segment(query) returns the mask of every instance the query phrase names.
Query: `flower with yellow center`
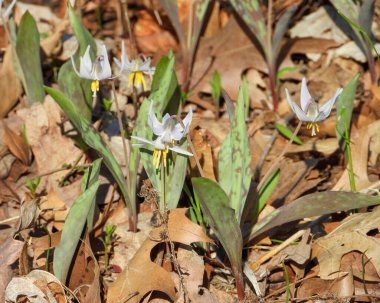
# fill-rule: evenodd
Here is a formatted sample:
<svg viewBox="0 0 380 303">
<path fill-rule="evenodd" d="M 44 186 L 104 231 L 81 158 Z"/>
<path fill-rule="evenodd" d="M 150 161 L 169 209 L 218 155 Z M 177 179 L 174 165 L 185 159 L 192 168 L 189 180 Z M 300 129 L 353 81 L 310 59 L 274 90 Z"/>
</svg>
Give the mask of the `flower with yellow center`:
<svg viewBox="0 0 380 303">
<path fill-rule="evenodd" d="M 307 129 L 312 129 L 312 136 L 315 136 L 318 131 L 319 133 L 319 127 L 318 122 L 325 120 L 330 114 L 333 106 L 344 89 L 338 88 L 333 98 L 327 101 L 320 107 L 311 96 L 307 87 L 306 78 L 303 78 L 301 86 L 301 98 L 300 102 L 301 104 L 301 108 L 294 102 L 287 89 L 285 89 L 287 100 L 290 106 L 300 121 L 308 123 Z"/>
<path fill-rule="evenodd" d="M 134 143 L 133 146 L 143 146 L 150 145 L 154 146 L 153 159 L 153 164 L 157 170 L 160 166 L 161 160 L 166 168 L 167 157 L 169 150 L 170 150 L 183 155 L 192 156 L 192 153 L 182 149 L 175 144 L 178 142 L 188 133 L 192 118 L 192 110 L 190 110 L 186 117 L 182 120 L 183 124 L 177 123 L 176 119 L 167 114 L 163 118 L 160 123 L 155 115 L 152 101 L 150 108 L 148 119 L 148 124 L 157 138 L 153 142 L 142 137 L 132 136 L 132 138 L 142 142 L 140 143 Z"/>
<path fill-rule="evenodd" d="M 80 66 L 78 71 L 76 67 L 74 57 L 71 55 L 71 59 L 74 70 L 79 77 L 87 79 L 92 80 L 91 85 L 91 90 L 93 93 L 93 97 L 96 97 L 96 94 L 99 90 L 99 81 L 102 80 L 116 78 L 112 77 L 112 73 L 110 64 L 108 58 L 107 50 L 105 44 L 101 48 L 100 54 L 96 57 L 94 61 L 91 60 L 90 51 L 90 44 L 86 50 L 86 51 L 82 57 L 80 57 Z"/>
<path fill-rule="evenodd" d="M 121 73 L 125 71 L 128 73 L 128 88 L 134 87 L 138 92 L 147 90 L 147 85 L 145 80 L 145 76 L 152 76 L 155 71 L 155 67 L 150 67 L 151 59 L 149 58 L 142 57 L 135 60 L 130 61 L 126 53 L 124 44 L 122 44 L 122 52 L 121 61 L 114 59 L 115 63 L 117 64 L 119 68 Z"/>
</svg>

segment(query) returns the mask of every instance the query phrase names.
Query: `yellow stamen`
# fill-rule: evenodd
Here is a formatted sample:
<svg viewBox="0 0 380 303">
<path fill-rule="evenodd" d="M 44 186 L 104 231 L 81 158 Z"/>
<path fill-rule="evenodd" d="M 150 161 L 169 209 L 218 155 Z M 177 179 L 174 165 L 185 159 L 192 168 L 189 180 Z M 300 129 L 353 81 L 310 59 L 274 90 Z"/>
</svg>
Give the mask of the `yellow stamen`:
<svg viewBox="0 0 380 303">
<path fill-rule="evenodd" d="M 94 98 L 96 96 L 96 92 L 100 91 L 99 90 L 99 81 L 97 80 L 93 80 L 91 83 L 91 90 L 93 93 Z"/>
<path fill-rule="evenodd" d="M 318 134 L 320 132 L 320 128 L 318 123 L 315 123 L 317 132 Z"/>
<path fill-rule="evenodd" d="M 144 92 L 147 89 L 145 79 L 143 73 L 140 71 L 136 72 L 132 72 L 129 76 L 128 86 L 129 88 L 132 86 L 137 89 L 141 87 L 142 85 Z"/>
<path fill-rule="evenodd" d="M 311 129 L 313 124 L 313 122 L 312 124 L 311 122 L 307 124 L 307 129 Z"/>
<path fill-rule="evenodd" d="M 167 156 L 168 152 L 166 149 L 164 152 L 163 150 L 163 155 L 164 167 L 166 167 Z"/>
</svg>

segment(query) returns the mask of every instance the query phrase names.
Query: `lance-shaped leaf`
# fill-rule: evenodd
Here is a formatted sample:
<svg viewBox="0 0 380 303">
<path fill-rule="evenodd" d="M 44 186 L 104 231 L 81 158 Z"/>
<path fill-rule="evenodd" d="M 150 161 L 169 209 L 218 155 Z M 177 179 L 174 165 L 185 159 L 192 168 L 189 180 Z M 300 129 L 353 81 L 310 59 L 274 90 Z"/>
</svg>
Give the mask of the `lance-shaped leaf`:
<svg viewBox="0 0 380 303">
<path fill-rule="evenodd" d="M 119 165 L 108 146 L 103 142 L 99 134 L 80 113 L 74 103 L 61 92 L 49 87 L 45 86 L 45 90 L 50 94 L 62 109 L 74 126 L 79 132 L 84 142 L 98 153 L 102 157 L 105 164 L 115 179 L 119 187 L 131 215 L 131 227 L 135 227 L 137 217 L 136 216 L 136 205 L 131 203 L 125 178 Z"/>
<path fill-rule="evenodd" d="M 71 207 L 66 219 L 59 245 L 55 249 L 53 267 L 55 276 L 63 283 L 65 283 L 70 266 L 77 246 L 84 228 L 91 207 L 95 202 L 95 198 L 100 182 L 96 181 L 84 192 L 81 194 Z"/>
<path fill-rule="evenodd" d="M 101 158 L 95 160 L 90 167 L 86 170 L 82 180 L 81 189 L 82 193 L 84 192 L 90 187 L 98 181 L 102 160 Z M 87 228 L 90 233 L 93 229 L 94 225 L 95 207 L 96 207 L 95 203 L 93 203 L 90 208 L 88 212 L 87 221 Z"/>
<path fill-rule="evenodd" d="M 202 29 L 205 23 L 206 14 L 211 1 L 207 0 L 199 0 L 201 1 L 197 1 L 193 2 L 195 13 L 193 20 L 193 24 L 191 42 L 190 48 L 191 54 L 195 54 L 194 53 Z"/>
<path fill-rule="evenodd" d="M 220 183 L 223 189 L 227 194 L 230 200 L 230 205 L 236 212 L 236 217 L 239 223 L 243 211 L 251 180 L 252 175 L 251 168 L 251 158 L 249 148 L 245 122 L 244 103 L 245 98 L 243 89 L 240 89 L 237 101 L 234 120 L 231 121 L 231 131 L 223 143 L 219 156 L 219 173 Z"/>
<path fill-rule="evenodd" d="M 254 35 L 261 46 L 262 50 L 265 54 L 267 58 L 271 50 L 267 48 L 270 47 L 268 44 L 266 27 L 265 20 L 262 13 L 260 6 L 260 2 L 257 0 L 230 0 L 231 4 L 237 13 Z"/>
<path fill-rule="evenodd" d="M 272 49 L 273 57 L 276 59 L 280 50 L 280 43 L 288 27 L 289 23 L 291 19 L 298 7 L 297 5 L 290 8 L 281 16 L 276 25 L 273 36 L 272 41 Z"/>
<path fill-rule="evenodd" d="M 360 74 L 358 72 L 352 79 L 348 85 L 344 88 L 342 93 L 339 97 L 336 103 L 337 117 L 336 134 L 340 145 L 343 150 L 345 149 L 345 144 L 343 136 L 345 129 L 344 121 L 346 121 L 348 125 L 347 126 L 349 130 L 350 127 L 356 91 L 359 78 L 360 78 Z M 344 109 L 343 113 L 345 114 L 345 119 L 341 117 L 343 108 Z"/>
<path fill-rule="evenodd" d="M 192 178 L 192 182 L 194 191 L 198 198 L 201 206 L 204 217 L 206 221 L 214 231 L 218 239 L 221 243 L 226 252 L 231 264 L 233 273 L 238 287 L 243 287 L 244 283 L 242 277 L 242 247 L 243 247 L 241 231 L 235 215 L 235 210 L 229 206 L 230 202 L 228 197 L 221 187 L 213 181 L 206 178 Z"/>
<path fill-rule="evenodd" d="M 91 81 L 80 77 L 74 72 L 71 61 L 70 60 L 61 66 L 58 76 L 58 82 L 61 89 L 65 95 L 76 104 L 79 110 L 88 121 L 90 121 L 91 115 L 92 94 L 91 91 Z M 68 9 L 70 22 L 73 31 L 78 41 L 79 47 L 77 52 L 74 57 L 74 62 L 79 63 L 79 57 L 84 55 L 84 54 L 89 44 L 90 46 L 90 55 L 93 60 L 96 56 L 96 45 L 95 41 L 88 30 L 84 27 L 82 23 L 76 15 L 70 4 Z"/>
<path fill-rule="evenodd" d="M 184 45 L 186 40 L 184 32 L 181 24 L 179 19 L 179 15 L 177 1 L 175 0 L 160 0 L 160 3 L 168 15 L 171 22 L 175 30 L 177 35 L 180 42 L 180 43 Z"/>
<path fill-rule="evenodd" d="M 40 52 L 40 38 L 36 23 L 34 19 L 30 13 L 27 10 L 22 17 L 20 23 L 17 34 L 16 45 L 16 53 L 18 58 L 19 68 L 20 68 L 19 73 L 22 73 L 21 80 L 23 84 L 27 97 L 29 103 L 42 102 L 44 99 L 45 93 L 43 89 L 43 79 L 41 67 Z"/>
<path fill-rule="evenodd" d="M 345 211 L 380 204 L 380 197 L 369 196 L 365 194 L 349 192 L 331 191 L 327 191 L 325 192 L 319 192 L 304 196 L 288 204 L 277 209 L 270 214 L 255 225 L 248 238 L 249 241 L 277 226 L 290 222 L 310 217 L 323 215 L 340 211 Z"/>
</svg>

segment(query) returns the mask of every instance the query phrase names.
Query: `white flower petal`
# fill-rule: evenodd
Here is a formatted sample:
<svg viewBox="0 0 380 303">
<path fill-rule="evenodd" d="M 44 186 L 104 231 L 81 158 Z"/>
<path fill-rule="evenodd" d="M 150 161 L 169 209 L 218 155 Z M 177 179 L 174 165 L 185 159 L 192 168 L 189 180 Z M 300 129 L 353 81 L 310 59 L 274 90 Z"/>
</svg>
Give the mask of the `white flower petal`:
<svg viewBox="0 0 380 303">
<path fill-rule="evenodd" d="M 162 135 L 162 134 L 164 130 L 163 123 L 160 123 L 157 118 L 154 112 L 153 101 L 151 101 L 149 113 L 148 118 L 148 124 L 153 131 L 154 134 L 158 136 Z"/>
<path fill-rule="evenodd" d="M 167 124 L 167 121 L 171 118 L 170 114 L 166 113 L 163 118 L 162 120 L 162 124 L 165 125 L 166 122 Z"/>
<path fill-rule="evenodd" d="M 91 76 L 92 66 L 93 64 L 90 55 L 90 45 L 88 45 L 83 57 L 80 57 L 80 66 L 79 73 L 82 78 L 91 79 L 96 80 Z"/>
<path fill-rule="evenodd" d="M 177 153 L 189 156 L 193 156 L 193 154 L 185 150 L 184 150 L 177 146 L 172 146 L 174 147 L 169 147 L 169 149 Z"/>
<path fill-rule="evenodd" d="M 300 102 L 302 110 L 305 112 L 306 112 L 307 108 L 307 106 L 310 100 L 313 99 L 311 96 L 307 87 L 307 82 L 305 76 L 302 81 L 301 88 L 301 98 Z"/>
<path fill-rule="evenodd" d="M 186 135 L 189 130 L 191 124 L 193 113 L 192 109 L 190 106 L 190 110 L 186 116 L 183 120 L 183 123 L 185 127 L 184 132 Z"/>
<path fill-rule="evenodd" d="M 107 49 L 105 45 L 103 45 L 101 49 L 101 56 L 103 56 L 103 60 L 100 62 L 101 66 L 100 72 L 99 72 L 97 76 L 99 78 L 96 80 L 101 80 L 110 78 L 112 76 L 112 72 L 110 64 L 108 58 L 108 54 Z"/>
<path fill-rule="evenodd" d="M 343 89 L 342 88 L 338 88 L 333 98 L 325 102 L 319 109 L 320 112 L 324 112 L 323 113 L 326 118 L 330 115 L 332 108 L 336 102 L 341 93 L 342 93 Z"/>
<path fill-rule="evenodd" d="M 176 124 L 178 125 L 175 125 L 174 129 L 171 133 L 171 137 L 176 141 L 180 141 L 185 135 L 186 134 L 183 130 L 182 126 L 180 124 Z"/>
<path fill-rule="evenodd" d="M 75 64 L 74 56 L 71 56 L 71 60 L 73 68 L 76 74 L 80 77 L 82 77 L 82 75 L 78 71 Z"/>
<path fill-rule="evenodd" d="M 154 141 L 150 141 L 144 138 L 136 136 L 131 136 L 131 138 L 142 142 L 145 144 L 143 145 L 150 145 L 154 146 L 155 144 L 155 142 Z M 136 143 L 139 144 L 141 143 Z"/>
<path fill-rule="evenodd" d="M 290 95 L 288 90 L 285 87 L 285 89 L 287 100 L 291 108 L 296 115 L 300 121 L 307 122 L 312 122 L 312 118 L 311 120 L 302 109 L 295 103 Z"/>
<path fill-rule="evenodd" d="M 6 10 L 2 15 L 3 18 L 7 18 L 11 12 L 16 2 L 16 0 L 13 0 L 11 4 L 10 4 Z M 0 7 L 2 4 L 3 3 L 0 3 Z"/>
</svg>

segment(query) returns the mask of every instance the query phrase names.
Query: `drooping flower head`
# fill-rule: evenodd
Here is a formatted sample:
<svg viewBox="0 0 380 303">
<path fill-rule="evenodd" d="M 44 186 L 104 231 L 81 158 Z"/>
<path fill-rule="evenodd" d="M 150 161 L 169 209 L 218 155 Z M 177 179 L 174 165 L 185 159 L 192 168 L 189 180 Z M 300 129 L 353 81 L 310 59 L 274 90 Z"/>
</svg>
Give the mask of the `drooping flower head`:
<svg viewBox="0 0 380 303">
<path fill-rule="evenodd" d="M 3 3 L 3 0 L 0 0 L 0 16 L 3 21 L 7 19 L 11 12 L 16 2 L 16 0 L 13 0 L 9 6 L 7 7 L 5 11 L 4 12 L 2 7 Z"/>
<path fill-rule="evenodd" d="M 94 97 L 96 97 L 96 94 L 99 89 L 99 80 L 109 79 L 113 78 L 110 64 L 108 58 L 107 50 L 105 45 L 102 46 L 100 52 L 96 57 L 93 62 L 90 55 L 90 44 L 86 50 L 86 51 L 82 57 L 80 57 L 80 66 L 79 71 L 77 70 L 73 56 L 71 56 L 71 59 L 74 70 L 79 77 L 87 79 L 92 80 L 91 87 L 92 92 Z"/>
<path fill-rule="evenodd" d="M 165 167 L 166 167 L 166 163 L 167 155 L 169 150 L 185 155 L 192 156 L 192 153 L 182 149 L 176 145 L 180 141 L 187 135 L 192 119 L 192 111 L 191 109 L 184 119 L 182 120 L 183 124 L 178 123 L 176 119 L 167 114 L 163 117 L 162 122 L 159 122 L 154 112 L 153 106 L 153 102 L 151 102 L 150 109 L 147 122 L 153 132 L 157 137 L 153 142 L 141 137 L 131 136 L 142 143 L 132 144 L 135 146 L 141 146 L 150 145 L 154 146 L 153 158 L 153 162 L 156 169 L 160 167 L 161 157 Z"/>
<path fill-rule="evenodd" d="M 138 91 L 142 91 L 140 90 L 146 91 L 147 87 L 145 79 L 145 75 L 152 77 L 155 71 L 155 67 L 150 66 L 151 62 L 151 58 L 146 58 L 142 56 L 134 60 L 129 60 L 127 53 L 126 53 L 124 44 L 122 44 L 122 51 L 121 62 L 115 58 L 114 60 L 116 64 L 117 64 L 119 68 L 121 73 L 125 71 L 129 74 L 128 88 L 134 87 Z"/>
<path fill-rule="evenodd" d="M 300 121 L 304 122 L 308 122 L 307 129 L 312 129 L 312 136 L 315 136 L 318 131 L 319 133 L 319 127 L 318 122 L 325 120 L 330 114 L 333 106 L 344 89 L 338 88 L 333 98 L 327 101 L 321 106 L 319 107 L 317 102 L 311 96 L 307 87 L 307 83 L 306 78 L 303 78 L 301 86 L 301 98 L 300 102 L 301 108 L 294 102 L 287 89 L 285 89 L 287 100 L 290 106 Z"/>
</svg>

